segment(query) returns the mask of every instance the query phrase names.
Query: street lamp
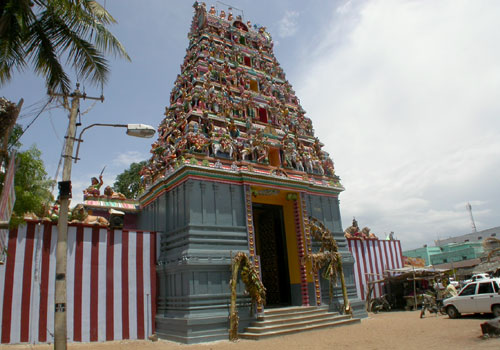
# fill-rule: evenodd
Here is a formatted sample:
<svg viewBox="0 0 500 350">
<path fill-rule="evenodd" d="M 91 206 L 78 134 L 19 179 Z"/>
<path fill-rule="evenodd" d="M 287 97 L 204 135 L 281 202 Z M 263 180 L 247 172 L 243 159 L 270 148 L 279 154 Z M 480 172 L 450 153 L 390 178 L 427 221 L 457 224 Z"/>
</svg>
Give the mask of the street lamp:
<svg viewBox="0 0 500 350">
<path fill-rule="evenodd" d="M 79 160 L 78 155 L 79 153 L 80 143 L 83 142 L 82 135 L 86 130 L 90 128 L 95 126 L 99 126 L 118 127 L 127 128 L 126 134 L 130 136 L 145 138 L 149 138 L 153 137 L 156 131 L 152 126 L 143 124 L 115 124 L 99 123 L 95 123 L 86 127 L 81 131 L 79 137 L 75 140 L 79 142 L 78 143 L 76 153 L 74 160 L 75 164 Z"/>
<path fill-rule="evenodd" d="M 63 156 L 64 160 L 62 180 L 59 184 L 59 192 L 60 206 L 58 226 L 58 237 L 56 251 L 56 267 L 55 284 L 54 337 L 54 348 L 57 350 L 66 350 L 67 346 L 66 307 L 67 298 L 66 289 L 67 285 L 66 281 L 67 269 L 67 244 L 68 222 L 69 200 L 71 197 L 71 173 L 74 145 L 76 130 L 76 120 L 79 108 L 79 101 L 81 98 L 86 99 L 99 100 L 103 103 L 104 97 L 90 97 L 84 94 L 79 91 L 79 84 L 78 83 L 75 91 L 69 95 L 51 93 L 52 96 L 68 97 L 72 97 L 68 128 L 67 130 Z M 80 144 L 83 131 L 93 126 L 102 126 L 127 127 L 127 134 L 140 137 L 152 137 L 155 132 L 154 128 L 150 126 L 139 124 L 131 124 L 127 125 L 119 124 L 92 124 L 81 131 L 78 143 Z"/>
</svg>

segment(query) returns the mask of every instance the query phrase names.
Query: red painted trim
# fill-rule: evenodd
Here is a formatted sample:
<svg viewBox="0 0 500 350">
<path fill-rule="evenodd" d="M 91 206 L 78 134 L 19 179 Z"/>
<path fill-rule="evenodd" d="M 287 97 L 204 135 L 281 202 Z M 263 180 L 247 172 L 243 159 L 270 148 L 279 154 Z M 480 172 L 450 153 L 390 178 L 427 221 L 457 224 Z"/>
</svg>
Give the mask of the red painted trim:
<svg viewBox="0 0 500 350">
<path fill-rule="evenodd" d="M 27 226 L 24 257 L 22 290 L 21 303 L 20 336 L 20 342 L 29 342 L 30 320 L 31 289 L 32 276 L 33 258 L 34 246 L 35 224 L 29 223 Z"/>
<path fill-rule="evenodd" d="M 309 306 L 309 300 L 307 280 L 306 270 L 305 263 L 302 263 L 303 258 L 305 249 L 304 246 L 304 241 L 302 237 L 301 224 L 301 220 L 299 204 L 297 200 L 294 203 L 294 217 L 296 238 L 297 242 L 298 256 L 299 257 L 298 262 L 300 274 L 301 282 L 301 286 L 302 306 Z"/>
<path fill-rule="evenodd" d="M 374 271 L 372 259 L 372 253 L 370 247 L 370 241 L 365 241 L 368 255 L 368 259 L 370 267 L 370 269 L 369 273 L 373 273 Z M 367 282 L 367 286 L 368 285 L 368 281 L 373 277 L 368 278 L 365 274 L 365 278 Z"/>
<path fill-rule="evenodd" d="M 106 265 L 106 340 L 109 341 L 114 340 L 114 276 L 113 272 L 114 268 L 114 242 L 115 230 L 108 230 L 107 244 Z"/>
<path fill-rule="evenodd" d="M 47 342 L 48 303 L 49 277 L 50 267 L 50 252 L 52 233 L 52 225 L 49 223 L 44 223 L 43 241 L 42 245 L 41 260 L 41 280 L 40 284 L 39 321 L 39 333 L 38 338 L 39 342 Z"/>
<path fill-rule="evenodd" d="M 365 253 L 365 246 L 363 241 L 358 242 L 360 243 L 362 256 L 362 260 L 365 274 L 364 279 L 361 279 L 362 283 L 360 284 L 364 287 L 361 290 L 362 294 L 362 298 L 363 300 L 365 299 L 364 295 L 365 289 L 366 277 L 367 267 Z"/>
<path fill-rule="evenodd" d="M 2 317 L 2 330 L 1 343 L 10 343 L 11 323 L 12 305 L 13 293 L 14 271 L 16 255 L 17 242 L 18 232 L 18 228 L 9 231 L 9 238 L 8 245 L 5 277 L 4 284 L 4 293 Z"/>
<path fill-rule="evenodd" d="M 90 341 L 98 341 L 98 303 L 99 281 L 99 235 L 100 227 L 92 227 L 91 256 L 90 286 Z"/>
<path fill-rule="evenodd" d="M 387 242 L 384 242 L 383 247 L 384 245 L 384 255 L 386 263 L 385 270 L 390 269 L 392 268 L 389 265 L 389 254 L 387 252 Z"/>
<path fill-rule="evenodd" d="M 372 273 L 376 273 L 377 274 L 375 278 L 373 279 L 375 280 L 380 278 L 380 274 L 377 256 L 376 247 L 379 243 L 379 241 L 377 240 L 373 240 L 368 242 L 371 243 L 372 247 L 370 251 L 371 256 L 370 260 L 374 262 L 372 262 L 374 266 L 373 268 L 372 266 Z M 380 291 L 380 283 L 375 286 L 374 284 L 374 295 L 375 293 L 375 288 L 379 289 Z"/>
<path fill-rule="evenodd" d="M 156 232 L 150 232 L 150 273 L 151 295 L 151 318 L 152 329 L 150 330 L 152 334 L 155 333 L 155 327 L 156 305 L 156 294 L 157 296 L 156 289 L 156 239 L 157 235 Z"/>
<path fill-rule="evenodd" d="M 137 339 L 145 339 L 144 314 L 144 285 L 143 252 L 143 232 L 138 231 L 136 234 L 136 282 L 137 298 L 136 302 L 137 312 Z"/>
<path fill-rule="evenodd" d="M 363 292 L 364 287 L 362 277 L 360 259 L 358 248 L 358 241 L 356 240 L 352 243 L 354 243 L 354 246 L 356 254 L 356 264 L 358 272 L 358 277 L 361 295 L 361 299 L 364 300 L 364 290 Z"/>
<path fill-rule="evenodd" d="M 128 231 L 122 231 L 122 264 L 121 268 L 122 278 L 122 339 L 130 339 L 129 324 L 129 294 L 128 257 L 129 235 Z"/>
<path fill-rule="evenodd" d="M 84 226 L 77 226 L 76 236 L 75 259 L 74 284 L 74 298 L 73 335 L 73 341 L 82 341 L 82 286 L 83 264 L 83 250 Z"/>
<path fill-rule="evenodd" d="M 398 254 L 400 258 L 400 261 L 399 266 L 396 267 L 401 268 L 402 268 L 404 264 L 403 263 L 403 257 L 402 252 L 401 243 L 398 239 L 398 241 L 396 241 L 397 246 L 399 249 Z"/>
<path fill-rule="evenodd" d="M 389 246 L 389 250 L 392 264 L 391 269 L 395 268 L 396 267 L 394 257 L 393 248 L 391 242 L 392 244 L 392 241 L 388 241 Z"/>
<path fill-rule="evenodd" d="M 378 246 L 380 262 L 381 270 L 381 274 L 383 274 L 385 270 L 384 265 L 384 261 L 382 253 L 381 246 L 382 245 L 384 244 L 383 241 L 378 241 Z M 378 283 L 380 292 L 381 296 L 383 292 L 383 285 L 382 283 Z"/>
</svg>

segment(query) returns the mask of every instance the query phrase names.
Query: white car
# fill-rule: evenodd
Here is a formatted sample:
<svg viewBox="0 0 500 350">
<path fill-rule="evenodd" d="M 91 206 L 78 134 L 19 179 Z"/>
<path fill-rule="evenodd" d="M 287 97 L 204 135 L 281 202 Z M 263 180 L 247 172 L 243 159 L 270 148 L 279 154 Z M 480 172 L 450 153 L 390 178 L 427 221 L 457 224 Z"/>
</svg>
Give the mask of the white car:
<svg viewBox="0 0 500 350">
<path fill-rule="evenodd" d="M 490 277 L 488 274 L 484 273 L 480 273 L 472 276 L 471 279 L 465 280 L 463 283 L 463 285 L 467 285 L 468 283 L 475 282 L 475 281 L 489 279 Z"/>
<path fill-rule="evenodd" d="M 499 282 L 494 279 L 480 279 L 475 282 L 467 284 L 460 292 L 457 296 L 445 299 L 443 302 L 444 307 L 447 313 L 450 318 L 457 318 L 463 313 L 493 313 L 495 317 L 500 317 L 500 289 Z"/>
</svg>

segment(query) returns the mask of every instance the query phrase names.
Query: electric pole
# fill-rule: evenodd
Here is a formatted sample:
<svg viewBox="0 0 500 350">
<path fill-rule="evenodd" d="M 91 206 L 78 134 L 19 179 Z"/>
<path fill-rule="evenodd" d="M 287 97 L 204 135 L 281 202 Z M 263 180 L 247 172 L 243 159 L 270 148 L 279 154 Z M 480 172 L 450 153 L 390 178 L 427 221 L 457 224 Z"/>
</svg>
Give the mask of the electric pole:
<svg viewBox="0 0 500 350">
<path fill-rule="evenodd" d="M 79 109 L 80 98 L 86 99 L 99 100 L 103 103 L 104 97 L 102 96 L 98 98 L 93 97 L 89 97 L 79 91 L 79 85 L 77 82 L 75 91 L 69 95 L 72 98 L 69 120 L 65 141 L 64 152 L 62 156 L 64 160 L 62 180 L 59 184 L 59 198 L 60 204 L 58 226 L 58 236 L 56 252 L 55 304 L 54 329 L 54 349 L 59 350 L 66 350 L 67 346 L 67 276 L 67 251 L 68 219 L 69 203 L 71 196 L 71 174 L 76 127 L 76 121 Z M 50 96 L 54 96 L 67 98 L 68 95 L 51 93 Z"/>
</svg>

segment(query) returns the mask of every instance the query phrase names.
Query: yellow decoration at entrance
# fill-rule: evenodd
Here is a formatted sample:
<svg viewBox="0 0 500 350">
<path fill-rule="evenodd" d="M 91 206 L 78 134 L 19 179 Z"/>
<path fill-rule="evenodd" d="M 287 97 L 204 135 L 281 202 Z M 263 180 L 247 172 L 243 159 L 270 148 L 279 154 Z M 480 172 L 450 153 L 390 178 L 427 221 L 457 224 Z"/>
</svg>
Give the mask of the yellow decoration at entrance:
<svg viewBox="0 0 500 350">
<path fill-rule="evenodd" d="M 267 204 L 281 206 L 283 209 L 283 214 L 284 228 L 286 237 L 286 241 L 289 275 L 291 284 L 301 284 L 299 265 L 299 261 L 297 247 L 297 240 L 295 232 L 295 223 L 293 201 L 288 199 L 290 194 L 298 195 L 295 193 L 282 190 L 276 191 L 274 195 L 259 195 L 259 193 L 264 193 L 268 194 L 274 189 L 263 187 L 252 186 L 251 190 L 252 194 L 252 203 Z"/>
</svg>

